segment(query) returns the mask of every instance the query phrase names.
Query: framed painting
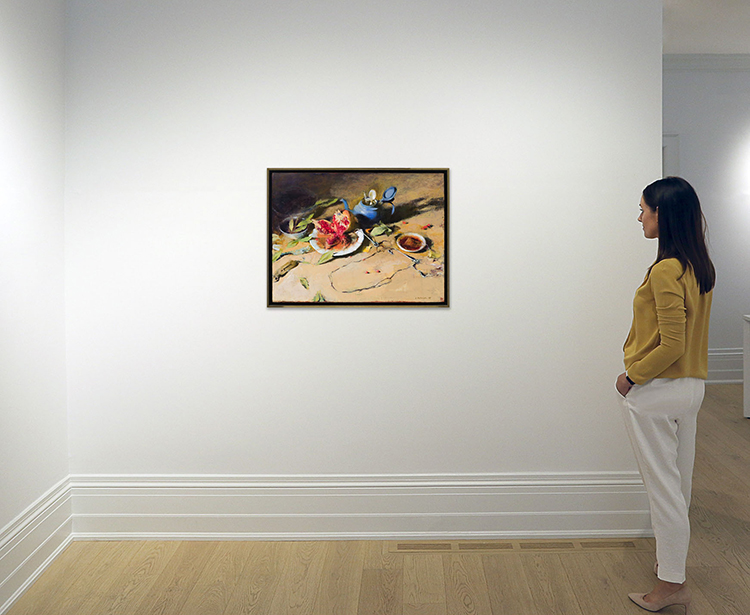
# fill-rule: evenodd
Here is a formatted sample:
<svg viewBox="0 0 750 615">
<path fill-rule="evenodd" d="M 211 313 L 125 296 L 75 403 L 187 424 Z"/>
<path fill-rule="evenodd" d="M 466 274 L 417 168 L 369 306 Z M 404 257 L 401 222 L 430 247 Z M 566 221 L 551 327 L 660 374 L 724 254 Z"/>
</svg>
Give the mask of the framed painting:
<svg viewBox="0 0 750 615">
<path fill-rule="evenodd" d="M 448 306 L 448 169 L 268 169 L 268 306 Z"/>
</svg>

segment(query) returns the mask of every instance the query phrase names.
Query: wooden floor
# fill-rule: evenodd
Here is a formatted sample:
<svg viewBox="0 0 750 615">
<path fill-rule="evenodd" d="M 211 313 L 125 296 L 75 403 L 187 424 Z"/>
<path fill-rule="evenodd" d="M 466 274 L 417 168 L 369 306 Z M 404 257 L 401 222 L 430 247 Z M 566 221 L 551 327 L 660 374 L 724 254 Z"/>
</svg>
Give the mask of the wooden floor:
<svg viewBox="0 0 750 615">
<path fill-rule="evenodd" d="M 639 614 L 643 612 L 626 598 L 629 591 L 647 591 L 653 584 L 653 541 L 557 541 L 538 542 L 445 543 L 331 542 L 73 542 L 10 611 L 9 615 L 59 615 L 150 614 L 211 615 L 259 614 L 432 615 L 480 614 L 545 615 Z M 688 575 L 694 593 L 693 606 L 695 615 L 747 615 L 750 611 L 750 420 L 741 417 L 742 385 L 710 385 L 699 419 L 699 434 L 691 514 L 693 530 Z M 682 606 L 662 610 L 664 614 L 683 613 Z"/>
</svg>

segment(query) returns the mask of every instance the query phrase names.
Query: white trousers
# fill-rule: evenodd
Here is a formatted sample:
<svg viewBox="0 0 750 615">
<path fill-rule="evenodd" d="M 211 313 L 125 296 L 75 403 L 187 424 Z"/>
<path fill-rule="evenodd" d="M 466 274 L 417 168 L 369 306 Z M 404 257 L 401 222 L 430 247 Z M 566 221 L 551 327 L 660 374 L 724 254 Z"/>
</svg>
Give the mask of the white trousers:
<svg viewBox="0 0 750 615">
<path fill-rule="evenodd" d="M 623 414 L 626 426 L 650 503 L 651 521 L 655 537 L 659 580 L 682 584 L 686 579 L 685 570 L 690 537 L 689 512 L 694 461 L 697 416 L 705 391 L 705 381 L 694 378 L 675 379 L 654 379 L 643 385 L 634 385 L 623 400 Z"/>
</svg>

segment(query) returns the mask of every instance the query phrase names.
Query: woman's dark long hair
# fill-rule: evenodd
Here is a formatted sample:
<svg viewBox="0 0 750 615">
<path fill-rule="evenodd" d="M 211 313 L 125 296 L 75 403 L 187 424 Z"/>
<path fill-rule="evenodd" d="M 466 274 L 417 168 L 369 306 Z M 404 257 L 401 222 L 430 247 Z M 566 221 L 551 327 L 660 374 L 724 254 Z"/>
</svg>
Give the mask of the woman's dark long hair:
<svg viewBox="0 0 750 615">
<path fill-rule="evenodd" d="M 714 287 L 716 275 L 714 266 L 709 256 L 705 239 L 705 219 L 701 210 L 699 199 L 693 187 L 684 179 L 677 177 L 666 177 L 650 184 L 643 190 L 643 198 L 646 205 L 658 213 L 658 228 L 659 232 L 657 257 L 654 265 L 664 259 L 675 258 L 681 263 L 685 272 L 689 266 L 693 271 L 698 282 L 701 294 L 707 293 Z"/>
</svg>

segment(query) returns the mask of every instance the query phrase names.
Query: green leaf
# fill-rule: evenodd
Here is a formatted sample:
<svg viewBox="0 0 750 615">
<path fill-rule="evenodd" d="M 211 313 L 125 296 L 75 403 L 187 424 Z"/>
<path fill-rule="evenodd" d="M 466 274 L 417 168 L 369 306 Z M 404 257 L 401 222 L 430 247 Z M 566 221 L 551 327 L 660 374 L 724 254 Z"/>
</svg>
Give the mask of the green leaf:
<svg viewBox="0 0 750 615">
<path fill-rule="evenodd" d="M 281 258 L 281 257 L 292 254 L 292 252 L 278 252 L 274 254 L 272 258 L 272 262 L 275 262 Z"/>
<path fill-rule="evenodd" d="M 341 199 L 338 198 L 331 198 L 327 199 L 321 199 L 317 201 L 316 200 L 315 206 L 316 208 L 321 207 L 326 207 L 332 205 L 336 203 Z"/>
<path fill-rule="evenodd" d="M 289 243 L 287 247 L 290 248 L 292 248 L 296 246 L 299 242 L 297 239 L 292 239 Z"/>
<path fill-rule="evenodd" d="M 327 251 L 322 255 L 317 264 L 319 264 L 317 265 L 323 264 L 333 259 L 334 255 L 332 251 Z"/>
<path fill-rule="evenodd" d="M 298 279 L 300 283 L 305 289 L 309 289 L 309 283 L 307 279 L 308 278 L 302 277 Z"/>
<path fill-rule="evenodd" d="M 326 300 L 320 291 L 318 291 L 313 299 L 313 302 L 326 302 Z"/>
<path fill-rule="evenodd" d="M 372 229 L 371 234 L 373 236 L 379 236 L 383 234 L 389 234 L 393 231 L 388 226 L 381 222 L 376 226 Z"/>
</svg>

